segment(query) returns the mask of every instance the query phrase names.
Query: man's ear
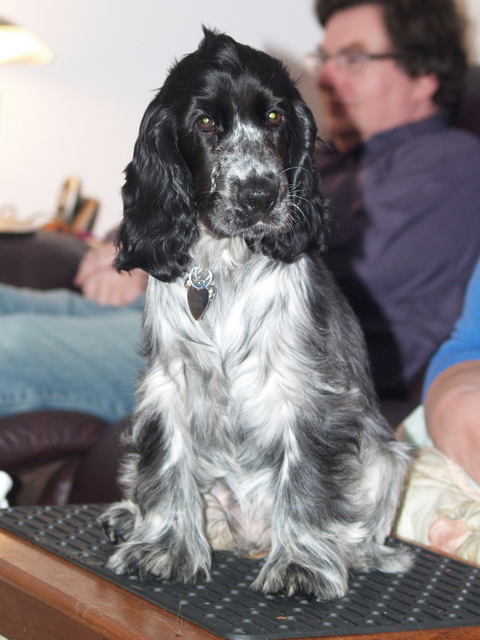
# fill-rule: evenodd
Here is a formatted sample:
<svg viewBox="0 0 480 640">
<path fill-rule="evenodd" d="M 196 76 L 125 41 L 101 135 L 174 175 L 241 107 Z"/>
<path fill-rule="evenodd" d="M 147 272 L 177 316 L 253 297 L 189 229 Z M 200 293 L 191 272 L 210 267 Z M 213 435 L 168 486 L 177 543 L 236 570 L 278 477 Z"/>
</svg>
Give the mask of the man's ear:
<svg viewBox="0 0 480 640">
<path fill-rule="evenodd" d="M 427 74 L 421 74 L 415 78 L 415 96 L 418 101 L 431 101 L 433 97 L 439 88 L 440 84 L 439 80 L 436 74 L 432 73 Z"/>
</svg>

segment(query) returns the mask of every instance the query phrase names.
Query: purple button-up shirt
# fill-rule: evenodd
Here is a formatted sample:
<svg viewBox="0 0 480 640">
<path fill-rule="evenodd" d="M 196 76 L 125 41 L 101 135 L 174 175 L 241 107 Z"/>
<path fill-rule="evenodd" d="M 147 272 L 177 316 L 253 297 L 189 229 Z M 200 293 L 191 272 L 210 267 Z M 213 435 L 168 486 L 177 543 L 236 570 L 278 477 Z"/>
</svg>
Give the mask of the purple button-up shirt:
<svg viewBox="0 0 480 640">
<path fill-rule="evenodd" d="M 448 337 L 461 310 L 465 288 L 480 252 L 480 140 L 469 133 L 447 126 L 443 117 L 439 115 L 377 134 L 362 147 L 341 157 L 326 145 L 320 145 L 318 159 L 325 194 L 330 200 L 334 218 L 326 260 L 359 317 L 366 339 L 377 389 L 382 397 L 400 397 L 423 372 L 430 358 L 443 340 Z"/>
</svg>

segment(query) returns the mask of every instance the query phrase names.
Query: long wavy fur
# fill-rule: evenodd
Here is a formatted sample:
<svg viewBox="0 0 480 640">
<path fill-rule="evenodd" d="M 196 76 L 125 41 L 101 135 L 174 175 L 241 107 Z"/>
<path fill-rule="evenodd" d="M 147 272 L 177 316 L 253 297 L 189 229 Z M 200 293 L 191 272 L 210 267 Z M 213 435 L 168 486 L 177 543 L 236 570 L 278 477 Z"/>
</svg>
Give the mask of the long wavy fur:
<svg viewBox="0 0 480 640">
<path fill-rule="evenodd" d="M 316 133 L 314 119 L 280 61 L 207 29 L 198 50 L 177 62 L 144 116 L 123 192 L 125 211 L 119 237 L 118 269 L 142 268 L 150 274 L 144 318 L 148 370 L 141 381 L 133 427 L 127 438 L 128 451 L 122 480 L 126 500 L 109 508 L 101 519 L 109 537 L 120 544 L 108 563 L 114 571 L 184 581 L 209 576 L 212 548 L 266 559 L 252 587 L 268 593 L 308 594 L 320 599 L 336 598 L 347 592 L 350 570 L 406 571 L 410 562 L 406 550 L 385 545 L 400 494 L 407 456 L 379 412 L 372 386 L 361 330 L 319 256 L 327 216 L 313 159 Z M 189 309 L 185 282 L 194 266 L 211 275 L 218 294 L 207 306 L 203 318 L 197 321 Z"/>
<path fill-rule="evenodd" d="M 320 247 L 326 214 L 313 160 L 317 131 L 313 117 L 281 62 L 261 52 L 237 43 L 229 36 L 205 31 L 205 37 L 197 51 L 184 57 L 172 70 L 164 85 L 147 109 L 142 121 L 132 160 L 126 170 L 126 179 L 123 194 L 125 216 L 119 232 L 119 251 L 116 262 L 117 269 L 129 271 L 135 268 L 141 268 L 162 281 L 170 281 L 185 273 L 189 261 L 189 249 L 198 237 L 198 208 L 192 174 L 181 149 L 189 143 L 185 120 L 191 107 L 192 96 L 199 95 L 208 86 L 218 84 L 226 74 L 233 78 L 250 74 L 252 81 L 268 78 L 270 93 L 282 96 L 288 107 L 287 130 L 288 141 L 287 152 L 288 177 L 294 217 L 288 232 L 262 239 L 262 248 L 265 254 L 277 259 L 290 262 L 303 252 Z M 179 140 L 181 133 L 187 139 Z"/>
</svg>

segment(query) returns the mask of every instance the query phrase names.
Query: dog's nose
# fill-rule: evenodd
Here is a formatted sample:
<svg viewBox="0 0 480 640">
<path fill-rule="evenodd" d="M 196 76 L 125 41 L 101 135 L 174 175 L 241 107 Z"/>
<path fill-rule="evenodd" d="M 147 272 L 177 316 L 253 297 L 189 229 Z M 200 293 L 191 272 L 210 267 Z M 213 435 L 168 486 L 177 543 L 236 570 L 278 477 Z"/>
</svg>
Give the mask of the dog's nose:
<svg viewBox="0 0 480 640">
<path fill-rule="evenodd" d="M 266 178 L 252 178 L 239 185 L 237 193 L 239 203 L 251 214 L 257 213 L 258 214 L 270 212 L 275 205 L 278 199 L 279 193 L 278 187 L 275 182 Z"/>
</svg>

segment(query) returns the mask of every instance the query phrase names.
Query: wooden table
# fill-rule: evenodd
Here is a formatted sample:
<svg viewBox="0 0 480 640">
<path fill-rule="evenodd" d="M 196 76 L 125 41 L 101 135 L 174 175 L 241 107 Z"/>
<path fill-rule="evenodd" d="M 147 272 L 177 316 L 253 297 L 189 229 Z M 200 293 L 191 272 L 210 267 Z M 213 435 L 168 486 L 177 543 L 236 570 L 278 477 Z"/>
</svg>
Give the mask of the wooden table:
<svg viewBox="0 0 480 640">
<path fill-rule="evenodd" d="M 216 640 L 218 636 L 155 606 L 111 583 L 5 530 L 0 530 L 0 632 L 10 640 L 98 640 L 102 638 L 119 640 Z M 480 626 L 476 627 L 381 634 L 335 636 L 337 640 L 480 640 Z"/>
</svg>

